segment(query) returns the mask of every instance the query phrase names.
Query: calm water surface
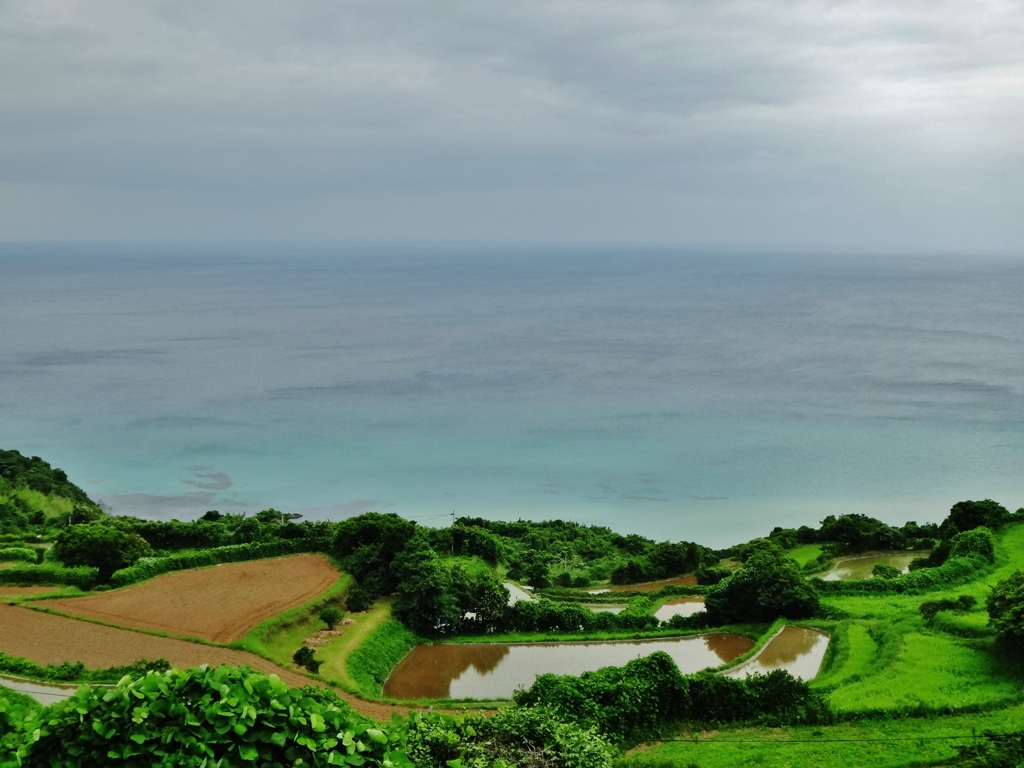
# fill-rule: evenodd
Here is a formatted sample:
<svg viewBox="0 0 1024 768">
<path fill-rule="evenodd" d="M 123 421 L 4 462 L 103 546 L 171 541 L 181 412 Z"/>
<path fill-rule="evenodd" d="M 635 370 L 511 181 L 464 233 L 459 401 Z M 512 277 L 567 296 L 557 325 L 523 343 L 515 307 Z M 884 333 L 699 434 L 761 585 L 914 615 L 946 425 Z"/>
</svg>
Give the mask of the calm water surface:
<svg viewBox="0 0 1024 768">
<path fill-rule="evenodd" d="M 501 644 L 445 644 L 417 646 L 395 669 L 384 685 L 384 695 L 398 699 L 439 698 L 508 699 L 517 688 L 529 688 L 538 674 L 576 675 L 608 666 L 621 666 L 631 660 L 659 651 L 668 652 L 682 672 L 688 673 L 727 662 L 748 651 L 755 644 L 752 639 L 735 634 L 712 633 L 693 637 L 627 641 L 560 643 Z"/>
<path fill-rule="evenodd" d="M 208 509 L 250 513 L 269 506 L 315 518 L 337 519 L 374 508 L 441 525 L 449 513 L 505 519 L 571 519 L 656 538 L 728 546 L 785 526 L 814 525 L 827 514 L 866 513 L 892 523 L 938 521 L 961 498 L 994 498 L 1015 510 L 1024 499 L 1024 260 L 713 253 L 645 248 L 305 247 L 112 248 L 1 245 L 0 255 L 0 433 L 2 446 L 46 457 L 118 513 L 192 520 Z"/>
<path fill-rule="evenodd" d="M 725 672 L 728 676 L 741 677 L 757 673 L 763 674 L 778 669 L 786 670 L 796 677 L 806 680 L 813 679 L 819 672 L 829 641 L 829 635 L 818 630 L 790 626 L 786 626 L 751 659 Z"/>
<path fill-rule="evenodd" d="M 654 612 L 654 616 L 661 621 L 667 621 L 675 616 L 689 616 L 701 612 L 705 610 L 704 599 L 700 597 L 683 597 L 668 600 Z"/>
<path fill-rule="evenodd" d="M 904 552 L 875 553 L 839 558 L 832 569 L 821 576 L 823 580 L 831 581 L 838 580 L 860 580 L 872 578 L 872 570 L 876 564 L 884 564 L 892 566 L 904 573 L 909 572 L 909 564 L 913 559 L 926 556 L 929 551 Z"/>
<path fill-rule="evenodd" d="M 27 695 L 44 705 L 47 705 L 70 698 L 80 686 L 76 684 L 43 683 L 0 675 L 0 685 L 13 690 Z"/>
</svg>

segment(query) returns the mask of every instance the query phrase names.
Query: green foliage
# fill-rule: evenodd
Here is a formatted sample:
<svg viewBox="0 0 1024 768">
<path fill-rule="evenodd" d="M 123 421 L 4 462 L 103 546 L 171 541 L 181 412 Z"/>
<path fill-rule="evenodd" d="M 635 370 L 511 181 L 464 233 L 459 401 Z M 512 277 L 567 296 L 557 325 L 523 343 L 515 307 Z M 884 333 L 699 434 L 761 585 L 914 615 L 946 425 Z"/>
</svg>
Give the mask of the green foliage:
<svg viewBox="0 0 1024 768">
<path fill-rule="evenodd" d="M 0 584 L 24 586 L 37 585 L 65 585 L 74 586 L 84 590 L 91 589 L 98 581 L 98 569 L 93 567 L 85 567 L 66 568 L 59 566 L 45 563 L 37 566 L 24 566 L 0 570 Z"/>
<path fill-rule="evenodd" d="M 301 541 L 274 540 L 261 543 L 239 544 L 197 551 L 185 551 L 161 557 L 141 557 L 133 566 L 116 571 L 109 580 L 112 587 L 120 587 L 148 579 L 164 573 L 224 563 L 245 561 L 293 554 L 307 550 Z"/>
<path fill-rule="evenodd" d="M 1001 505 L 989 498 L 982 501 L 962 501 L 953 505 L 948 516 L 940 526 L 940 533 L 944 539 L 951 539 L 956 533 L 969 531 L 982 526 L 995 530 L 1010 520 L 1010 513 Z"/>
<path fill-rule="evenodd" d="M 410 715 L 407 736 L 407 753 L 417 766 L 450 766 L 455 764 L 469 768 L 490 768 L 497 765 L 515 765 L 524 768 L 610 768 L 612 758 L 616 751 L 607 740 L 593 730 L 560 721 L 554 713 L 546 709 L 513 707 L 501 710 L 492 717 L 452 717 L 436 714 L 414 713 Z"/>
<path fill-rule="evenodd" d="M 864 624 L 847 620 L 840 623 L 832 633 L 829 649 L 826 658 L 828 665 L 812 682 L 813 687 L 829 687 L 859 679 L 871 670 L 878 654 L 878 645 Z"/>
<path fill-rule="evenodd" d="M 924 617 L 926 624 L 931 624 L 937 614 L 941 611 L 969 611 L 973 609 L 977 601 L 973 596 L 967 595 L 962 595 L 956 599 L 949 598 L 932 601 L 928 601 L 922 602 L 919 608 L 920 613 Z"/>
<path fill-rule="evenodd" d="M 667 653 L 657 652 L 649 656 L 631 661 L 622 667 L 608 667 L 576 677 L 541 674 L 530 689 L 514 694 L 518 706 L 547 706 L 560 718 L 594 728 L 617 744 L 630 744 L 660 735 L 670 727 L 682 723 L 720 723 L 753 720 L 772 724 L 817 721 L 829 717 L 824 700 L 804 683 L 781 671 L 738 679 L 707 673 L 683 676 Z"/>
<path fill-rule="evenodd" d="M 27 457 L 15 450 L 0 450 L 0 477 L 12 488 L 24 487 L 46 495 L 55 495 L 96 508 L 96 506 L 81 488 L 70 482 L 65 472 L 50 465 L 39 457 Z"/>
<path fill-rule="evenodd" d="M 71 567 L 79 566 L 94 567 L 98 569 L 98 578 L 104 582 L 108 581 L 114 572 L 131 565 L 141 557 L 148 555 L 151 551 L 149 544 L 138 534 L 126 532 L 115 526 L 95 523 L 94 524 L 74 525 L 64 528 L 58 536 L 53 548 L 53 557 Z"/>
<path fill-rule="evenodd" d="M 416 524 L 391 513 L 385 514 L 369 512 L 342 521 L 338 526 L 333 544 L 332 552 L 341 562 L 343 570 L 353 575 L 360 584 L 366 584 L 375 594 L 392 594 L 398 583 L 398 575 L 392 572 L 391 564 L 405 548 L 407 543 L 416 531 Z"/>
<path fill-rule="evenodd" d="M 22 561 L 32 563 L 37 563 L 37 554 L 40 550 L 29 547 L 10 547 L 0 549 L 0 562 L 9 561 Z"/>
<path fill-rule="evenodd" d="M 611 572 L 611 580 L 612 584 L 632 584 L 653 581 L 689 573 L 702 566 L 714 566 L 719 560 L 710 548 L 689 542 L 663 542 L 649 548 L 644 557 L 632 557 Z"/>
<path fill-rule="evenodd" d="M 42 666 L 30 660 L 5 654 L 0 651 L 0 672 L 53 682 L 85 682 L 96 683 L 117 681 L 125 675 L 138 675 L 151 671 L 163 671 L 171 667 L 165 659 L 153 660 L 138 660 L 134 664 L 101 669 L 87 669 L 81 662 Z"/>
<path fill-rule="evenodd" d="M 363 765 L 413 767 L 399 747 L 401 735 L 393 729 L 383 729 L 338 704 L 320 702 L 305 690 L 291 689 L 275 676 L 260 675 L 242 667 L 200 668 L 196 670 L 152 673 L 135 681 L 125 676 L 113 691 L 80 689 L 70 700 L 52 705 L 24 724 L 24 741 L 17 751 L 24 767 L 61 765 L 70 768 L 93 766 L 173 766 L 183 768 L 207 766 Z"/>
<path fill-rule="evenodd" d="M 363 691 L 379 696 L 384 683 L 392 670 L 419 642 L 419 638 L 401 623 L 392 619 L 381 624 L 347 659 L 347 672 Z"/>
<path fill-rule="evenodd" d="M 916 569 L 895 579 L 870 579 L 855 581 L 831 581 L 815 580 L 815 587 L 821 595 L 844 595 L 890 593 L 895 594 L 918 594 L 965 583 L 977 577 L 980 570 L 988 564 L 978 557 L 958 557 L 949 559 L 938 567 L 926 567 Z"/>
<path fill-rule="evenodd" d="M 989 563 L 993 563 L 995 559 L 993 533 L 988 527 L 980 526 L 968 531 L 964 531 L 953 536 L 950 542 L 950 550 L 949 557 L 953 558 L 974 557 L 982 558 Z"/>
<path fill-rule="evenodd" d="M 345 614 L 335 606 L 331 605 L 324 608 L 318 613 L 318 618 L 323 621 L 329 630 L 333 630 L 336 625 L 343 619 Z"/>
<path fill-rule="evenodd" d="M 318 674 L 322 662 L 316 659 L 313 649 L 303 644 L 293 655 L 292 660 L 297 665 L 305 668 L 313 674 Z"/>
<path fill-rule="evenodd" d="M 710 589 L 705 598 L 705 606 L 708 620 L 714 624 L 721 624 L 756 621 L 770 621 L 782 617 L 794 619 L 811 617 L 818 609 L 818 599 L 813 587 L 807 582 L 794 562 L 776 545 L 770 542 L 764 542 L 751 550 L 743 567 L 740 571 Z"/>
<path fill-rule="evenodd" d="M 997 583 L 987 600 L 986 606 L 989 614 L 989 623 L 999 636 L 1019 647 L 1024 647 L 1024 571 L 1018 569 L 1007 578 Z"/>
<path fill-rule="evenodd" d="M 876 563 L 872 569 L 872 577 L 879 579 L 896 579 L 901 577 L 902 573 L 899 569 L 891 565 L 883 563 Z"/>
<path fill-rule="evenodd" d="M 1024 764 L 1024 732 L 1001 734 L 986 732 L 981 740 L 966 746 L 958 746 L 956 765 L 962 768 L 1018 768 Z"/>
</svg>

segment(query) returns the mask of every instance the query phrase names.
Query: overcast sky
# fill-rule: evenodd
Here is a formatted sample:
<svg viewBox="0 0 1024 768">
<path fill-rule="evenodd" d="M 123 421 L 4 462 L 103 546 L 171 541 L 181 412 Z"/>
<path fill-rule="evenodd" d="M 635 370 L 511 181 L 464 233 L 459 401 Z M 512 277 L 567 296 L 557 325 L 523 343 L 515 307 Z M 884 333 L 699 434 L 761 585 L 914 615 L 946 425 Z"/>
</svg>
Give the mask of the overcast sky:
<svg viewBox="0 0 1024 768">
<path fill-rule="evenodd" d="M 862 0 L 858 2 L 659 0 L 337 0 L 282 2 L 214 0 L 0 0 L 0 240 L 206 239 L 644 241 L 750 246 L 1024 251 L 1024 4 L 1019 0 Z"/>
</svg>

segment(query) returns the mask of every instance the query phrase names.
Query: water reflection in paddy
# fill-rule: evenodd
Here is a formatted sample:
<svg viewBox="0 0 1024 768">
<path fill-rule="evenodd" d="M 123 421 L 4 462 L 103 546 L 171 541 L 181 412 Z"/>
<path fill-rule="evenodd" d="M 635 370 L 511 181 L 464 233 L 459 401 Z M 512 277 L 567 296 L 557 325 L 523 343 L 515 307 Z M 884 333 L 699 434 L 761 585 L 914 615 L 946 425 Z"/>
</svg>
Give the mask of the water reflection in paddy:
<svg viewBox="0 0 1024 768">
<path fill-rule="evenodd" d="M 581 604 L 586 608 L 595 613 L 604 613 L 619 614 L 628 606 L 621 604 Z"/>
<path fill-rule="evenodd" d="M 751 659 L 723 673 L 732 677 L 744 677 L 750 674 L 758 673 L 762 674 L 778 669 L 786 670 L 796 677 L 806 680 L 812 679 L 818 674 L 829 642 L 829 635 L 818 630 L 790 626 L 786 626 Z"/>
<path fill-rule="evenodd" d="M 79 684 L 67 684 L 45 683 L 0 675 L 0 685 L 7 688 L 27 695 L 44 705 L 47 705 L 70 698 L 79 688 Z"/>
<path fill-rule="evenodd" d="M 892 566 L 904 573 L 908 572 L 910 562 L 915 558 L 927 556 L 928 551 L 878 552 L 839 558 L 832 569 L 821 577 L 825 581 L 844 580 L 860 580 L 872 578 L 872 568 L 878 564 L 884 564 Z"/>
<path fill-rule="evenodd" d="M 539 674 L 576 675 L 608 666 L 621 666 L 633 659 L 659 651 L 667 652 L 684 674 L 720 665 L 750 650 L 755 641 L 741 635 L 721 633 L 710 633 L 705 635 L 632 641 L 502 644 L 441 644 L 432 646 L 418 645 L 398 666 L 386 682 L 383 691 L 386 696 L 399 699 L 440 698 L 509 699 L 516 688 L 528 688 Z"/>
<path fill-rule="evenodd" d="M 661 621 L 667 621 L 673 617 L 678 615 L 683 616 L 689 616 L 705 610 L 704 601 L 703 597 L 684 597 L 667 600 L 662 606 L 661 605 L 653 615 Z"/>
</svg>

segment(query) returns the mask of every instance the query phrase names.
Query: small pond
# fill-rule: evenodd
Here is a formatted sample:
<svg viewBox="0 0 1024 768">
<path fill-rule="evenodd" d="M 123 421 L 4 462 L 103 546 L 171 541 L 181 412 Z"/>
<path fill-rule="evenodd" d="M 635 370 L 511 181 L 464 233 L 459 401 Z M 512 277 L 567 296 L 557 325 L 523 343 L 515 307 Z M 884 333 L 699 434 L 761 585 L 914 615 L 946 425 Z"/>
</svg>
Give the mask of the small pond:
<svg viewBox="0 0 1024 768">
<path fill-rule="evenodd" d="M 81 684 L 63 684 L 38 682 L 0 675 L 0 685 L 7 688 L 27 695 L 44 705 L 47 705 L 70 698 Z"/>
<path fill-rule="evenodd" d="M 689 616 L 701 612 L 705 610 L 704 601 L 703 597 L 683 597 L 668 600 L 654 612 L 654 616 L 664 622 L 675 616 Z"/>
<path fill-rule="evenodd" d="M 532 601 L 536 599 L 533 596 L 512 582 L 504 582 L 503 584 L 509 592 L 509 596 L 508 605 L 513 605 L 517 602 L 522 601 Z"/>
<path fill-rule="evenodd" d="M 862 580 L 872 578 L 872 568 L 877 564 L 884 564 L 892 566 L 904 573 L 908 572 L 909 564 L 913 559 L 926 556 L 928 551 L 873 552 L 839 558 L 831 570 L 822 575 L 822 579 L 827 581 L 842 580 Z"/>
<path fill-rule="evenodd" d="M 763 674 L 778 669 L 786 670 L 796 677 L 806 680 L 813 679 L 819 672 L 829 641 L 829 635 L 818 630 L 790 626 L 786 626 L 754 656 L 745 662 L 723 673 L 731 677 L 742 677 L 757 673 Z"/>
<path fill-rule="evenodd" d="M 502 644 L 444 644 L 418 646 L 396 667 L 382 689 L 386 696 L 398 699 L 437 698 L 508 699 L 517 688 L 528 688 L 539 674 L 576 675 L 608 666 L 621 666 L 634 659 L 659 651 L 667 651 L 684 674 L 718 666 L 750 650 L 755 643 L 750 638 L 736 634 L 711 633 L 703 635 L 630 641 Z"/>
</svg>

